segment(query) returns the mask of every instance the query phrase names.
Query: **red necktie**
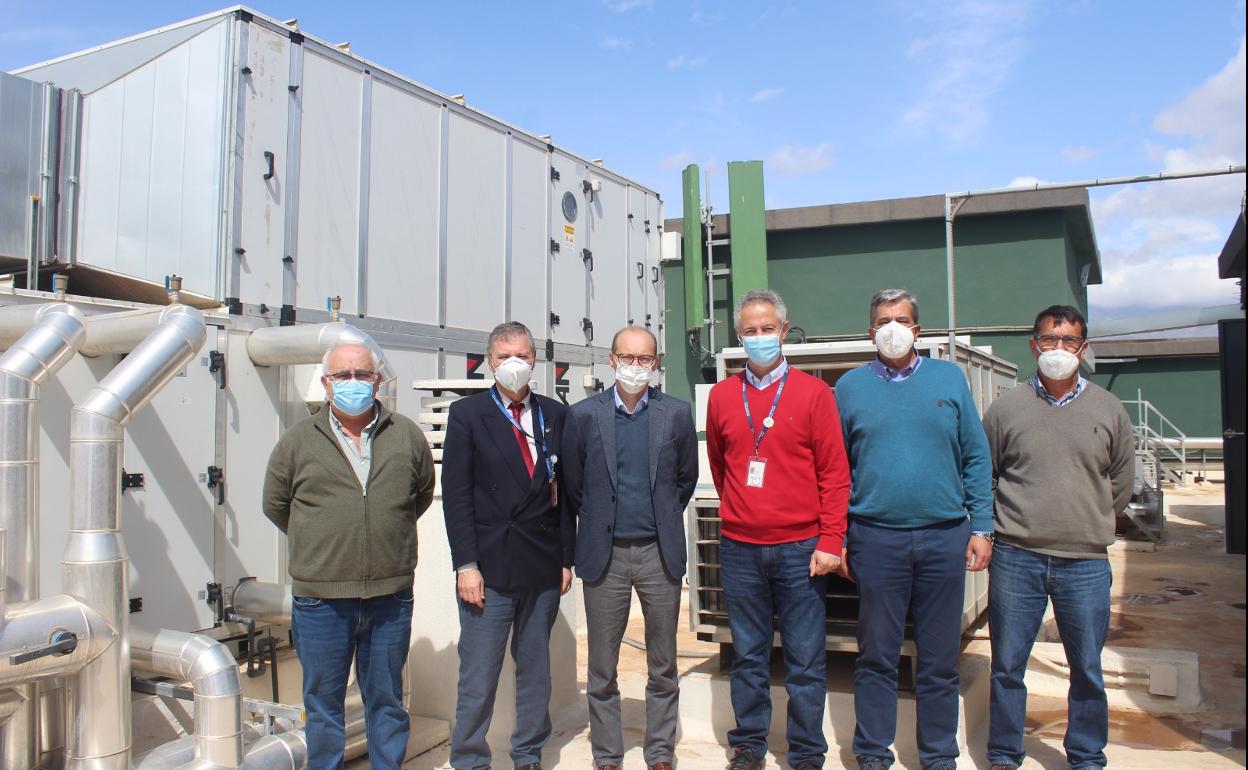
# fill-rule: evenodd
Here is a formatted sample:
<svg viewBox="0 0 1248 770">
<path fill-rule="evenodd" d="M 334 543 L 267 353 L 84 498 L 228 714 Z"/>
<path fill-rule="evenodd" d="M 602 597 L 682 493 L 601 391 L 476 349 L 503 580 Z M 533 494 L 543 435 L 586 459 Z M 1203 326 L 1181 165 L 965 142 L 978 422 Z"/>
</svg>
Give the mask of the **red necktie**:
<svg viewBox="0 0 1248 770">
<path fill-rule="evenodd" d="M 534 471 L 534 461 L 531 454 L 526 436 L 519 426 L 521 425 L 521 414 L 524 405 L 523 402 L 515 402 L 510 405 L 510 410 L 514 418 L 513 431 L 519 446 L 528 475 L 532 478 Z"/>
</svg>

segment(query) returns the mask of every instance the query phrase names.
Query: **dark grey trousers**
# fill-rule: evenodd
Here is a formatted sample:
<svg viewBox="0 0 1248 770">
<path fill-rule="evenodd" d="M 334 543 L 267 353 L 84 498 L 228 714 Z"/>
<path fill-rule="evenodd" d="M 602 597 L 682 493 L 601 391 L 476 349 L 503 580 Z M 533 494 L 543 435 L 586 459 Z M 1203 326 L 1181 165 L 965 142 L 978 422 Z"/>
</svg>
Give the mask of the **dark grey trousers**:
<svg viewBox="0 0 1248 770">
<path fill-rule="evenodd" d="M 541 762 L 541 752 L 551 734 L 549 703 L 551 691 L 549 639 L 558 611 L 560 593 L 557 588 L 501 592 L 485 586 L 485 608 L 468 605 L 457 598 L 461 628 L 458 646 L 460 661 L 456 718 L 451 738 L 450 765 L 457 770 L 488 770 L 491 766 L 491 752 L 486 738 L 492 718 L 495 696 L 509 636 L 516 681 L 516 718 L 511 740 L 511 760 L 516 767 Z"/>
<path fill-rule="evenodd" d="M 624 752 L 617 670 L 621 643 L 628 622 L 632 590 L 636 590 L 644 616 L 648 674 L 646 689 L 646 730 L 643 756 L 647 764 L 673 761 L 677 726 L 679 686 L 677 674 L 676 635 L 682 583 L 665 572 L 657 542 L 641 545 L 615 544 L 606 572 L 596 582 L 583 584 L 588 640 L 588 675 L 587 692 L 592 753 L 596 766 L 621 764 Z"/>
</svg>

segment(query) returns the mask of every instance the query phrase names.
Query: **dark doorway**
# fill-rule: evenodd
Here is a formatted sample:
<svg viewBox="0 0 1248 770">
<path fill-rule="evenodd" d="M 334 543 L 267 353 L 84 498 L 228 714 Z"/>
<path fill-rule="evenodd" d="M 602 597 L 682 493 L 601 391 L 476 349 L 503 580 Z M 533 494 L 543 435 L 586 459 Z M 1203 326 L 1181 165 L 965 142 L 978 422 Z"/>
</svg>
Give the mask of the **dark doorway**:
<svg viewBox="0 0 1248 770">
<path fill-rule="evenodd" d="M 1245 554 L 1245 320 L 1241 318 L 1218 321 L 1221 370 L 1221 388 L 1225 490 L 1226 548 L 1228 553 Z"/>
</svg>

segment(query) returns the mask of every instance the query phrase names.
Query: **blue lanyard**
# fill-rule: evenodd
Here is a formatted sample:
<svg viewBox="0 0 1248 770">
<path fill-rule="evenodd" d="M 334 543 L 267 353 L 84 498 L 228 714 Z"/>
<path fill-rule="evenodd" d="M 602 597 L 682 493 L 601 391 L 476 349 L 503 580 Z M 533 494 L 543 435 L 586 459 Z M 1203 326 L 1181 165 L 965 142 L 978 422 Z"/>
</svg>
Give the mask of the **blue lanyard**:
<svg viewBox="0 0 1248 770">
<path fill-rule="evenodd" d="M 784 388 L 791 369 L 785 371 L 773 400 L 770 410 L 763 423 L 763 430 L 756 435 L 747 393 L 746 373 L 742 371 L 742 393 L 744 409 L 751 435 L 754 439 L 754 457 L 758 457 L 758 449 L 763 438 L 774 423 L 774 416 Z"/>
<path fill-rule="evenodd" d="M 539 428 L 541 450 L 545 460 L 545 464 L 551 481 L 555 480 L 555 466 L 556 458 L 550 454 L 547 447 L 544 415 L 535 397 L 533 397 L 532 408 L 537 415 Z M 504 416 L 513 427 L 529 438 L 533 438 L 512 415 L 508 408 L 504 405 L 495 388 L 489 390 L 492 398 Z"/>
</svg>

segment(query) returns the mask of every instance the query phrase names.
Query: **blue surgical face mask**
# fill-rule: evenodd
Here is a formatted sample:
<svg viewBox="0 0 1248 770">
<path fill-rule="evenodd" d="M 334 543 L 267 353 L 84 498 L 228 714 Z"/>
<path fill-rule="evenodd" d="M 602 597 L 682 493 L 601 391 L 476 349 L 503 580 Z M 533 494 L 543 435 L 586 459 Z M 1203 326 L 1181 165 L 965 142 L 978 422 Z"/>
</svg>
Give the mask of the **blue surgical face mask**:
<svg viewBox="0 0 1248 770">
<path fill-rule="evenodd" d="M 356 416 L 363 414 L 372 406 L 374 398 L 373 391 L 373 383 L 366 381 L 351 380 L 346 382 L 332 383 L 332 402 L 334 406 L 347 415 Z"/>
<path fill-rule="evenodd" d="M 780 338 L 778 334 L 750 336 L 742 338 L 742 344 L 751 362 L 760 366 L 767 365 L 775 361 L 780 354 L 781 350 Z"/>
</svg>

